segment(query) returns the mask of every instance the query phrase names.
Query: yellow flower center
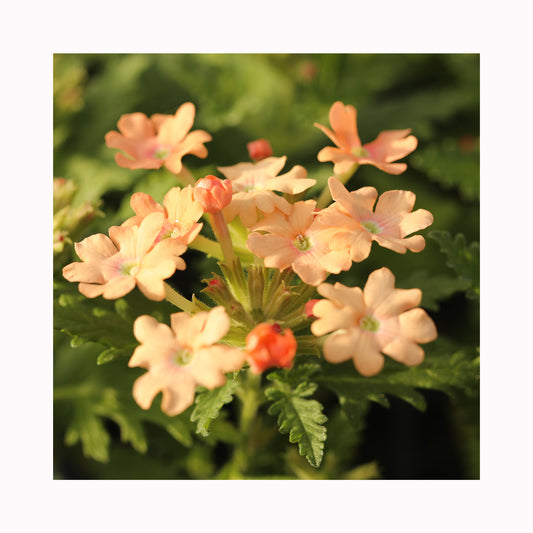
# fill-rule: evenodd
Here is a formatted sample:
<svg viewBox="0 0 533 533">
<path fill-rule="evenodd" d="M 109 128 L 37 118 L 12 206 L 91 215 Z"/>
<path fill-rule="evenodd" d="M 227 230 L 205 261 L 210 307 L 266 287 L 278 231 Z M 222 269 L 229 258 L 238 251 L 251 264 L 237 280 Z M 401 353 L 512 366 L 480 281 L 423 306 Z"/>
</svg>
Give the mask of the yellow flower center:
<svg viewBox="0 0 533 533">
<path fill-rule="evenodd" d="M 183 348 L 181 348 L 176 351 L 172 358 L 172 361 L 178 366 L 184 366 L 190 363 L 192 359 L 193 355 L 190 351 Z"/>
<path fill-rule="evenodd" d="M 365 221 L 361 222 L 361 226 L 363 227 L 369 232 L 373 234 L 378 234 L 382 232 L 383 230 L 377 222 L 370 220 Z"/>
<path fill-rule="evenodd" d="M 133 261 L 129 261 L 124 263 L 123 263 L 120 269 L 120 273 L 125 276 L 134 276 L 138 273 L 139 269 L 139 264 Z"/>
<path fill-rule="evenodd" d="M 168 157 L 170 153 L 170 150 L 165 148 L 160 148 L 154 153 L 154 157 L 158 159 L 164 159 Z"/>
<path fill-rule="evenodd" d="M 359 327 L 365 331 L 373 333 L 377 332 L 380 328 L 380 323 L 374 316 L 368 315 L 362 318 L 359 323 Z"/>
<path fill-rule="evenodd" d="M 312 243 L 311 243 L 309 238 L 301 234 L 298 234 L 293 242 L 296 247 L 299 251 L 304 252 L 309 251 L 312 247 Z"/>
<path fill-rule="evenodd" d="M 361 147 L 352 148 L 351 152 L 354 156 L 359 157 L 367 157 L 369 154 L 368 150 L 367 150 L 361 146 Z"/>
</svg>

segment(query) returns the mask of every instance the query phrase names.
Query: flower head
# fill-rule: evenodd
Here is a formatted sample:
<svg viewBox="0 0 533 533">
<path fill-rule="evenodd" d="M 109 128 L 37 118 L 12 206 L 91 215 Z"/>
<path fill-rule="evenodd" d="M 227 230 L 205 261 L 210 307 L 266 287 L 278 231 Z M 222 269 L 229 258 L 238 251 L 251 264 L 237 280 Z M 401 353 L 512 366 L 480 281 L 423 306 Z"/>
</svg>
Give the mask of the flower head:
<svg viewBox="0 0 533 533">
<path fill-rule="evenodd" d="M 350 192 L 334 177 L 330 177 L 328 182 L 332 196 L 336 202 L 319 213 L 317 223 L 320 228 L 319 233 L 321 238 L 329 242 L 332 250 L 345 250 L 349 252 L 352 261 L 359 262 L 367 258 L 373 241 L 398 253 L 405 253 L 407 249 L 417 253 L 425 248 L 425 239 L 420 234 L 408 237 L 411 233 L 425 228 L 433 223 L 433 215 L 422 208 L 412 212 L 416 197 L 414 193 L 408 191 L 392 190 L 382 194 L 373 210 L 378 194 L 374 187 L 366 187 Z"/>
<path fill-rule="evenodd" d="M 130 204 L 136 215 L 125 221 L 121 226 L 132 226 L 139 225 L 148 214 L 158 212 L 164 214 L 164 219 L 161 231 L 156 240 L 159 241 L 168 238 L 176 239 L 185 244 L 190 244 L 196 237 L 204 224 L 197 222 L 203 214 L 202 206 L 193 199 L 193 189 L 190 185 L 184 188 L 173 187 L 166 193 L 162 205 L 156 202 L 151 195 L 140 192 L 134 193 L 131 198 Z"/>
<path fill-rule="evenodd" d="M 258 139 L 247 144 L 247 147 L 250 158 L 254 161 L 259 161 L 273 155 L 273 151 L 270 144 L 268 140 L 262 139 Z"/>
<path fill-rule="evenodd" d="M 232 201 L 232 182 L 229 180 L 221 180 L 213 175 L 209 175 L 196 182 L 194 189 L 194 198 L 202 207 L 204 212 L 209 213 L 218 213 Z"/>
<path fill-rule="evenodd" d="M 328 241 L 320 236 L 325 233 L 321 231 L 315 220 L 315 212 L 316 202 L 312 200 L 295 202 L 291 207 L 289 215 L 277 211 L 266 216 L 251 228 L 253 232 L 248 236 L 247 245 L 250 251 L 259 257 L 263 257 L 265 266 L 277 268 L 281 270 L 291 267 L 305 283 L 316 286 L 326 278 L 327 272 L 338 273 L 342 270 L 347 270 L 351 264 L 348 254 L 344 251 L 332 251 L 329 247 Z M 266 234 L 261 234 L 257 232 L 265 230 Z"/>
<path fill-rule="evenodd" d="M 147 315 L 140 316 L 134 323 L 134 335 L 141 344 L 135 350 L 128 364 L 131 367 L 141 367 L 149 370 L 136 380 L 133 387 L 133 397 L 142 409 L 148 409 L 158 392 L 162 392 L 161 410 L 170 416 L 178 415 L 193 403 L 197 384 L 213 390 L 226 382 L 225 373 L 239 370 L 245 362 L 244 351 L 218 343 L 226 334 L 230 327 L 230 319 L 223 307 L 216 307 L 208 312 L 203 311 L 191 316 L 183 312 L 172 314 L 170 327 Z"/>
<path fill-rule="evenodd" d="M 179 174 L 182 169 L 182 159 L 184 155 L 191 154 L 204 159 L 207 155 L 207 150 L 203 143 L 211 141 L 211 136 L 203 130 L 197 130 L 190 132 L 195 116 L 195 105 L 188 102 L 180 106 L 174 115 L 155 114 L 148 118 L 144 113 L 134 113 L 122 115 L 117 124 L 120 132 L 113 131 L 106 133 L 105 140 L 107 147 L 121 149 L 126 155 L 120 152 L 115 155 L 115 160 L 119 166 L 132 169 L 157 169 L 164 165 L 172 173 Z"/>
<path fill-rule="evenodd" d="M 349 171 L 354 165 L 369 164 L 391 174 L 399 174 L 405 171 L 408 166 L 404 163 L 393 163 L 415 150 L 417 146 L 417 138 L 410 134 L 410 129 L 382 131 L 374 141 L 362 145 L 357 130 L 356 109 L 351 105 L 345 105 L 340 101 L 333 103 L 329 113 L 329 119 L 332 130 L 317 123 L 313 124 L 323 131 L 334 143 L 336 147 L 325 147 L 318 153 L 318 160 L 322 162 L 329 161 L 334 162 L 334 171 L 337 176 Z"/>
<path fill-rule="evenodd" d="M 137 286 L 146 297 L 159 302 L 165 298 L 164 280 L 173 275 L 176 269 L 185 270 L 185 263 L 180 256 L 186 249 L 186 245 L 172 238 L 156 243 L 156 238 L 160 234 L 164 220 L 163 213 L 151 213 L 144 218 L 139 226 L 122 227 L 112 226 L 109 231 L 110 238 L 103 234 L 91 235 L 75 245 L 75 250 L 82 261 L 72 263 L 64 267 L 63 274 L 66 279 L 72 282 L 79 282 L 79 291 L 90 299 L 100 295 L 107 299 L 120 298 Z"/>
<path fill-rule="evenodd" d="M 246 339 L 246 357 L 253 373 L 258 374 L 269 368 L 274 367 L 290 368 L 296 353 L 297 344 L 291 329 L 287 328 L 283 331 L 278 324 L 261 323 L 251 330 Z"/>
<path fill-rule="evenodd" d="M 306 190 L 317 182 L 313 179 L 306 179 L 307 172 L 302 166 L 296 165 L 288 173 L 277 176 L 284 166 L 287 158 L 283 157 L 268 157 L 256 163 L 241 163 L 228 167 L 218 167 L 219 171 L 233 182 L 233 198 L 231 202 L 224 210 L 224 215 L 229 223 L 238 215 L 245 226 L 249 227 L 256 223 L 258 218 L 257 210 L 266 214 L 272 213 L 277 209 L 289 215 L 291 208 L 290 203 L 273 191 L 291 194 L 297 194 Z"/>
<path fill-rule="evenodd" d="M 384 267 L 371 273 L 363 290 L 358 287 L 350 288 L 340 283 L 320 285 L 317 290 L 325 298 L 314 305 L 313 314 L 319 318 L 310 325 L 313 335 L 320 336 L 333 332 L 324 342 L 324 358 L 331 363 L 339 363 L 352 359 L 357 370 L 364 376 L 371 376 L 379 373 L 384 364 L 384 354 L 409 366 L 419 365 L 424 360 L 424 351 L 418 344 L 433 341 L 438 336 L 434 323 L 424 310 L 418 307 L 423 293 L 418 289 L 395 289 L 395 277 L 390 270 Z"/>
</svg>

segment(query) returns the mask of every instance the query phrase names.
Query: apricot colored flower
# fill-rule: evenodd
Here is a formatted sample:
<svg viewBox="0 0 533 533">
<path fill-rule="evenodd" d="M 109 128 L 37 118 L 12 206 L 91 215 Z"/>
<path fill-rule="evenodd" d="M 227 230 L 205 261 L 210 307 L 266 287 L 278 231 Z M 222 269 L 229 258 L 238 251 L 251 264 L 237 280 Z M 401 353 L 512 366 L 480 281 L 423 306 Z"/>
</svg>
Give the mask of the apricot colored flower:
<svg viewBox="0 0 533 533">
<path fill-rule="evenodd" d="M 204 212 L 209 213 L 218 213 L 232 201 L 232 182 L 229 180 L 221 180 L 213 175 L 209 175 L 196 182 L 194 189 L 194 198 L 202 207 Z"/>
<path fill-rule="evenodd" d="M 432 224 L 433 218 L 431 212 L 421 209 L 411 212 L 417 196 L 410 191 L 392 190 L 382 194 L 373 210 L 378 194 L 375 188 L 366 186 L 350 193 L 335 177 L 330 177 L 328 182 L 332 196 L 336 202 L 320 212 L 317 222 L 321 229 L 320 238 L 328 241 L 333 250 L 348 250 L 352 261 L 359 262 L 367 258 L 371 249 L 372 242 L 376 241 L 379 245 L 399 253 L 405 253 L 407 249 L 417 253 L 425 248 L 425 239 L 421 235 L 407 236 Z"/>
<path fill-rule="evenodd" d="M 258 139 L 247 144 L 247 147 L 250 158 L 254 161 L 259 161 L 273 155 L 273 151 L 270 144 L 268 140 L 262 139 Z"/>
<path fill-rule="evenodd" d="M 141 344 L 135 350 L 128 364 L 129 367 L 141 367 L 149 370 L 137 379 L 133 386 L 133 397 L 141 408 L 148 410 L 158 392 L 162 392 L 161 410 L 170 416 L 178 415 L 193 403 L 197 384 L 211 390 L 226 383 L 225 373 L 239 370 L 245 362 L 245 355 L 243 351 L 223 344 L 217 344 L 226 334 L 230 327 L 230 319 L 223 307 L 219 306 L 212 309 L 208 312 L 203 311 L 191 316 L 183 312 L 170 314 L 170 327 L 147 315 L 140 316 L 134 323 L 134 335 Z"/>
<path fill-rule="evenodd" d="M 159 242 L 155 242 L 164 224 L 164 217 L 162 213 L 151 213 L 144 218 L 139 226 L 122 227 L 114 226 L 109 229 L 110 238 L 103 234 L 91 235 L 75 245 L 75 250 L 82 261 L 72 263 L 64 267 L 63 274 L 68 281 L 79 282 L 79 291 L 87 297 L 92 298 L 102 295 L 106 299 L 120 298 L 137 286 L 146 297 L 159 302 L 165 298 L 164 280 L 173 275 L 176 269 L 185 270 L 185 263 L 180 256 L 186 249 L 186 245 L 174 239 L 169 239 Z"/>
<path fill-rule="evenodd" d="M 196 237 L 204 224 L 197 222 L 203 214 L 202 206 L 193 199 L 193 189 L 190 185 L 183 188 L 176 187 L 172 188 L 165 194 L 162 205 L 156 202 L 151 195 L 140 192 L 134 193 L 130 200 L 130 204 L 136 215 L 126 220 L 122 225 L 127 227 L 138 225 L 149 214 L 156 212 L 162 213 L 164 217 L 162 229 L 156 240 L 159 241 L 168 238 L 176 239 L 185 244 L 190 244 Z"/>
<path fill-rule="evenodd" d="M 178 174 L 182 171 L 182 158 L 188 153 L 204 159 L 207 155 L 207 150 L 203 143 L 211 141 L 211 136 L 203 130 L 190 131 L 194 121 L 195 113 L 195 105 L 188 102 L 180 106 L 174 115 L 153 114 L 150 118 L 140 112 L 122 115 L 119 120 L 117 125 L 120 132 L 114 131 L 108 132 L 105 136 L 106 145 L 111 148 L 116 148 L 123 151 L 116 154 L 115 159 L 119 166 L 131 169 L 157 169 L 164 165 L 171 173 Z"/>
<path fill-rule="evenodd" d="M 287 200 L 272 191 L 277 191 L 290 194 L 297 194 L 306 190 L 317 182 L 313 179 L 306 179 L 307 172 L 302 166 L 296 165 L 288 173 L 277 176 L 284 166 L 287 158 L 283 157 L 268 157 L 256 163 L 241 163 L 228 167 L 218 167 L 219 172 L 232 181 L 233 189 L 233 197 L 231 202 L 223 211 L 226 221 L 231 222 L 238 214 L 244 226 L 249 227 L 256 223 L 258 219 L 257 209 L 264 214 L 272 213 L 277 209 L 289 215 L 292 206 Z"/>
<path fill-rule="evenodd" d="M 296 351 L 297 344 L 291 329 L 287 328 L 283 331 L 278 324 L 261 323 L 252 329 L 246 338 L 246 358 L 250 366 L 252 373 L 258 374 L 269 368 L 274 367 L 291 368 Z"/>
<path fill-rule="evenodd" d="M 296 272 L 305 283 L 316 286 L 324 280 L 328 273 L 338 273 L 342 270 L 347 270 L 352 264 L 346 251 L 332 251 L 329 247 L 328 241 L 320 237 L 326 232 L 321 231 L 315 220 L 315 214 L 316 201 L 312 200 L 295 202 L 291 207 L 289 215 L 276 211 L 266 216 L 251 228 L 252 232 L 247 238 L 247 246 L 252 253 L 263 258 L 265 266 L 283 270 L 290 267 Z M 256 233 L 263 230 L 266 234 Z"/>
<path fill-rule="evenodd" d="M 334 142 L 337 147 L 325 147 L 318 154 L 318 160 L 322 162 L 329 161 L 334 162 L 334 173 L 338 176 L 349 171 L 354 165 L 370 164 L 390 174 L 399 174 L 405 171 L 408 166 L 404 163 L 393 163 L 408 155 L 416 149 L 418 141 L 413 135 L 409 135 L 410 129 L 382 131 L 374 141 L 362 145 L 358 134 L 357 123 L 357 113 L 355 107 L 351 105 L 345 105 L 338 100 L 331 107 L 329 113 L 329 119 L 332 130 L 317 123 L 314 124 Z"/>
<path fill-rule="evenodd" d="M 418 289 L 395 289 L 395 277 L 388 268 L 384 267 L 371 273 L 363 290 L 358 287 L 351 288 L 339 283 L 333 285 L 325 283 L 318 287 L 318 292 L 326 298 L 313 305 L 313 314 L 319 318 L 310 325 L 313 335 L 320 336 L 333 332 L 325 341 L 323 347 L 325 360 L 332 363 L 339 363 L 352 359 L 357 370 L 364 376 L 372 376 L 380 372 L 384 364 L 384 354 L 408 366 L 414 366 L 422 363 L 425 353 L 418 343 L 427 343 L 436 339 L 437 333 L 434 323 L 424 310 L 418 307 L 423 293 Z"/>
</svg>

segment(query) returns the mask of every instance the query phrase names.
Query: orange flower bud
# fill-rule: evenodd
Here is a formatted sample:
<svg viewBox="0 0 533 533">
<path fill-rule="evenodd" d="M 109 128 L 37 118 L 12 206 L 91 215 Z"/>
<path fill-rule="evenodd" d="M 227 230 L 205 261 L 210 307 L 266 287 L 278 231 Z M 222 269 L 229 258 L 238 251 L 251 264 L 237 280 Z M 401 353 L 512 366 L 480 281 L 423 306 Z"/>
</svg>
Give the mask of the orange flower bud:
<svg viewBox="0 0 533 533">
<path fill-rule="evenodd" d="M 268 140 L 262 139 L 258 139 L 247 144 L 247 146 L 250 158 L 254 161 L 258 161 L 264 159 L 273 155 L 273 151 L 270 144 Z"/>
<path fill-rule="evenodd" d="M 231 180 L 222 180 L 212 175 L 208 175 L 197 182 L 194 188 L 193 194 L 194 200 L 201 204 L 205 213 L 218 213 L 231 202 L 232 196 L 232 184 Z"/>
<path fill-rule="evenodd" d="M 277 324 L 261 323 L 251 330 L 246 339 L 246 347 L 247 359 L 253 373 L 258 374 L 270 367 L 275 367 L 290 368 L 296 353 L 297 344 L 291 329 L 287 328 L 282 332 L 281 327 Z"/>
</svg>

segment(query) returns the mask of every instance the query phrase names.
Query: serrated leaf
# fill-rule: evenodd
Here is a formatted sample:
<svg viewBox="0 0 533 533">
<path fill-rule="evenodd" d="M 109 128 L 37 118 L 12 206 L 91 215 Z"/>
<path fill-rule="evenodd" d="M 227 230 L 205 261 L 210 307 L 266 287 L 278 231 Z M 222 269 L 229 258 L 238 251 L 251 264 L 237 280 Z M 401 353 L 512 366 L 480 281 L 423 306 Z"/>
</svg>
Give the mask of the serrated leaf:
<svg viewBox="0 0 533 533">
<path fill-rule="evenodd" d="M 197 427 L 196 432 L 206 438 L 209 434 L 209 427 L 213 420 L 217 418 L 221 408 L 232 401 L 234 393 L 238 385 L 237 380 L 228 380 L 224 385 L 213 390 L 197 393 L 195 400 L 195 406 L 191 416 L 191 422 L 197 422 Z"/>
<path fill-rule="evenodd" d="M 273 402 L 267 412 L 272 415 L 278 415 L 277 420 L 280 432 L 284 434 L 289 434 L 289 442 L 298 443 L 299 453 L 304 456 L 313 467 L 318 468 L 322 462 L 324 443 L 326 439 L 326 429 L 322 424 L 326 422 L 328 418 L 322 413 L 323 407 L 317 400 L 308 399 L 315 391 L 318 386 L 314 383 L 302 382 L 292 389 L 289 383 L 289 379 L 283 377 L 281 373 L 270 373 L 269 378 L 273 383 L 265 392 L 268 399 Z"/>
<path fill-rule="evenodd" d="M 471 284 L 466 296 L 470 298 L 475 299 L 479 298 L 480 288 L 479 278 L 480 274 L 480 256 L 479 243 L 473 242 L 467 245 L 464 235 L 460 233 L 453 238 L 448 231 L 432 231 L 427 236 L 438 242 L 443 253 L 447 255 L 447 260 L 446 265 L 454 270 L 460 278 L 467 280 Z"/>
</svg>

